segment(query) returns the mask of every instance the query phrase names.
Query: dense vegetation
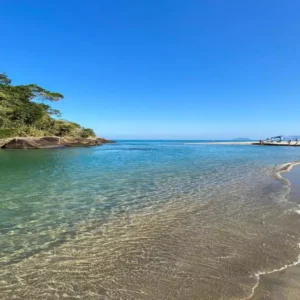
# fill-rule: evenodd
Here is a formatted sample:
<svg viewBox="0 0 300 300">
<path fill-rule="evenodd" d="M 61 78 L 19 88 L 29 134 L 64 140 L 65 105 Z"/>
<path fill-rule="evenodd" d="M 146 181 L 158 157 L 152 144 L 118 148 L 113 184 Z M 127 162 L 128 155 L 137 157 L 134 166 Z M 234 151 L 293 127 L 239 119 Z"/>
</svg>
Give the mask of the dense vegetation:
<svg viewBox="0 0 300 300">
<path fill-rule="evenodd" d="M 0 138 L 19 136 L 68 136 L 76 138 L 84 138 L 92 136 L 96 136 L 92 129 L 84 128 L 79 125 L 79 124 L 60 119 L 61 113 L 57 110 L 53 109 L 48 105 L 43 102 L 48 101 L 60 101 L 64 96 L 56 92 L 51 92 L 35 84 L 21 85 L 12 85 L 10 80 L 5 73 L 0 73 Z"/>
</svg>

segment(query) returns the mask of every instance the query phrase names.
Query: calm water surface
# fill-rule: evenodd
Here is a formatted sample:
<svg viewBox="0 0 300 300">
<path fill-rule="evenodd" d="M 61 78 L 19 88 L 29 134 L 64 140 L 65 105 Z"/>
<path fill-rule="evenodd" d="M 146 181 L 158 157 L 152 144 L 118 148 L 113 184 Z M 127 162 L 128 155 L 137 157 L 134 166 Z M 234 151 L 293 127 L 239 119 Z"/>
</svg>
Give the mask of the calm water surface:
<svg viewBox="0 0 300 300">
<path fill-rule="evenodd" d="M 282 164 L 300 160 L 300 149 L 292 147 L 262 147 L 258 146 L 190 144 L 179 141 L 121 141 L 117 144 L 91 148 L 58 149 L 52 150 L 0 150 L 0 299 L 246 299 L 251 297 L 257 284 L 259 272 L 266 272 L 297 261 L 300 218 L 297 204 L 288 201 L 289 185 L 275 174 Z"/>
</svg>

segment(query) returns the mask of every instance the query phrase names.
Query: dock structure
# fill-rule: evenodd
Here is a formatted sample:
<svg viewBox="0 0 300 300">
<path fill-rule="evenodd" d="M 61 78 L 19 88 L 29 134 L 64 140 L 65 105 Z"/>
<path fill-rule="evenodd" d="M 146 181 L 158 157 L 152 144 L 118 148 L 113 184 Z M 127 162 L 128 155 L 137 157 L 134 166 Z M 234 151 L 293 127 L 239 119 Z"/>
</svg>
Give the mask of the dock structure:
<svg viewBox="0 0 300 300">
<path fill-rule="evenodd" d="M 274 137 L 268 138 L 265 140 L 261 140 L 258 142 L 251 143 L 254 145 L 269 146 L 300 146 L 299 139 L 298 137 L 284 136 L 276 136 Z"/>
<path fill-rule="evenodd" d="M 288 136 L 275 136 L 275 137 L 264 139 L 266 140 L 253 141 L 255 140 L 249 141 L 219 141 L 199 142 L 187 142 L 184 144 L 197 144 L 204 145 L 202 144 L 221 145 L 247 145 L 268 146 L 285 146 L 300 147 L 300 136 L 292 136 L 294 137 Z"/>
<path fill-rule="evenodd" d="M 251 143 L 252 145 L 265 146 L 295 146 L 293 147 L 297 146 L 300 146 L 300 142 L 294 141 L 288 142 L 284 141 L 280 142 L 269 142 L 263 141 L 261 142 L 255 142 Z"/>
<path fill-rule="evenodd" d="M 255 142 L 251 143 L 252 145 L 265 146 L 300 146 L 300 143 L 294 142 L 289 143 L 287 142 L 273 142 L 275 143 L 267 142 L 263 141 L 262 143 L 260 142 Z"/>
</svg>

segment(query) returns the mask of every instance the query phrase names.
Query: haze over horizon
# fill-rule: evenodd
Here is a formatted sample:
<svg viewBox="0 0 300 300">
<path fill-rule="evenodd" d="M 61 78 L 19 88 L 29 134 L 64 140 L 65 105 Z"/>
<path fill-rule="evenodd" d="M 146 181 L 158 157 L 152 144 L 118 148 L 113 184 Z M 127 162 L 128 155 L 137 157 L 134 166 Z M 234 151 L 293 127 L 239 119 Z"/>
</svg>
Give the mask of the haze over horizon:
<svg viewBox="0 0 300 300">
<path fill-rule="evenodd" d="M 214 1 L 120 1 L 108 2 L 92 0 L 84 1 L 61 1 L 13 0 L 1 2 L 0 18 L 3 24 L 2 37 L 0 41 L 1 72 L 6 72 L 15 84 L 36 83 L 52 91 L 61 92 L 66 97 L 63 101 L 52 106 L 62 111 L 63 118 L 73 120 L 87 127 L 94 128 L 97 134 L 113 139 L 233 139 L 241 136 L 256 139 L 282 134 L 287 135 L 299 135 L 297 113 L 300 109 L 299 63 L 300 59 L 300 24 L 299 17 L 300 3 L 296 1 L 283 2 L 270 0 L 245 2 L 239 1 L 219 1 L 217 6 Z"/>
</svg>

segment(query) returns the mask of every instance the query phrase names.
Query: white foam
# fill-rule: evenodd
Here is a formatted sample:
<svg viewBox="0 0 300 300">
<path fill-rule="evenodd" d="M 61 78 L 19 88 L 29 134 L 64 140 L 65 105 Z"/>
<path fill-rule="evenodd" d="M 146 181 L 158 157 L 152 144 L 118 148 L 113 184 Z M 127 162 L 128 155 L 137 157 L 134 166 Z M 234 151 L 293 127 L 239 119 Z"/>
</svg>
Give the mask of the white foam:
<svg viewBox="0 0 300 300">
<path fill-rule="evenodd" d="M 255 290 L 258 286 L 260 281 L 260 276 L 262 275 L 266 275 L 284 270 L 290 267 L 298 265 L 300 262 L 300 254 L 299 254 L 296 261 L 290 264 L 284 266 L 280 268 L 271 270 L 269 271 L 259 271 L 254 274 L 254 277 L 256 277 L 257 281 L 255 285 L 252 288 L 251 292 L 249 296 L 242 299 L 245 300 L 250 299 L 254 296 Z M 277 178 L 281 180 L 286 184 L 287 190 L 286 195 L 285 193 L 284 197 L 286 200 L 286 196 L 290 193 L 290 185 L 291 187 L 290 181 L 282 176 L 283 173 L 291 171 L 294 166 L 300 165 L 300 162 L 289 162 L 291 163 L 286 163 L 281 165 L 276 173 Z M 298 205 L 298 208 L 293 209 L 293 213 L 294 212 L 300 215 L 300 205 Z M 298 247 L 300 250 L 300 243 L 298 243 Z"/>
<path fill-rule="evenodd" d="M 276 174 L 278 177 L 279 178 L 285 180 L 283 181 L 287 180 L 280 174 L 291 171 L 294 166 L 295 168 L 295 166 L 300 164 L 300 162 L 290 162 L 288 163 L 287 163 L 280 165 L 279 169 L 276 173 Z"/>
<path fill-rule="evenodd" d="M 254 275 L 257 279 L 257 281 L 255 285 L 253 286 L 252 291 L 249 297 L 244 298 L 244 300 L 251 299 L 253 296 L 255 292 L 255 290 L 258 286 L 260 281 L 260 276 L 263 275 L 267 275 L 273 273 L 282 271 L 288 268 L 289 267 L 295 266 L 299 264 L 300 262 L 300 255 L 299 253 L 297 260 L 291 264 L 285 265 L 283 267 L 276 269 L 275 269 L 268 271 L 259 271 L 254 274 Z M 300 250 L 300 243 L 298 243 L 298 247 Z"/>
</svg>

